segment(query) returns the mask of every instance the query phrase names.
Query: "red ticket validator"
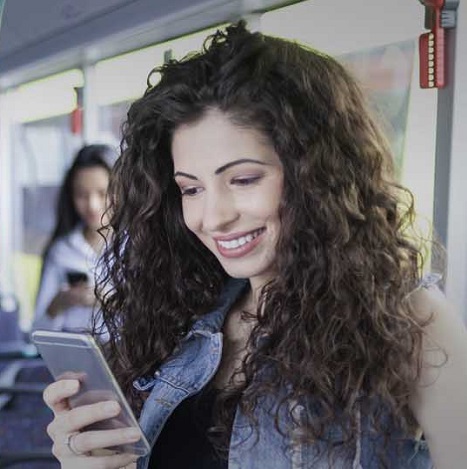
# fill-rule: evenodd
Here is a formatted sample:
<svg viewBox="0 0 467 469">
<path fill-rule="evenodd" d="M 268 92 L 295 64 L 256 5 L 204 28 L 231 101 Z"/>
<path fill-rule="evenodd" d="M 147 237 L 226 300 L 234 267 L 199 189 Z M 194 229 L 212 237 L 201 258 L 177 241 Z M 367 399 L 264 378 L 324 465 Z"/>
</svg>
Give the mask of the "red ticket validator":
<svg viewBox="0 0 467 469">
<path fill-rule="evenodd" d="M 441 13 L 446 0 L 426 0 L 422 2 L 425 6 L 426 10 L 425 26 L 430 30 L 419 37 L 420 73 L 420 86 L 423 88 L 440 88 L 444 87 L 446 83 L 445 62 L 446 55 L 445 38 L 445 31 L 441 24 Z"/>
<path fill-rule="evenodd" d="M 420 73 L 420 86 L 423 88 L 441 88 L 446 86 L 447 80 L 447 40 L 446 30 L 455 28 L 457 11 L 459 0 L 419 0 L 425 8 L 425 28 L 429 31 L 422 34 L 419 39 Z"/>
</svg>

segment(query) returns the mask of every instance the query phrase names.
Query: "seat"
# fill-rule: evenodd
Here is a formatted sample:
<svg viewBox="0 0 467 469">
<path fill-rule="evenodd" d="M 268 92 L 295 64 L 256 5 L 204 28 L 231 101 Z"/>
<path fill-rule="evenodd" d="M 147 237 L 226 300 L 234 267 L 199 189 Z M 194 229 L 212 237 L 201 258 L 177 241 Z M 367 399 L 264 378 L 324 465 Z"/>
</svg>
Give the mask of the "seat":
<svg viewBox="0 0 467 469">
<path fill-rule="evenodd" d="M 53 417 L 52 413 L 42 400 L 42 394 L 45 387 L 53 379 L 41 358 L 28 359 L 0 360 L 0 468 L 51 469 L 61 467 L 51 453 L 51 441 L 46 432 L 46 427 Z"/>
<path fill-rule="evenodd" d="M 37 356 L 37 351 L 33 344 L 29 343 L 28 337 L 21 329 L 19 323 L 19 305 L 15 295 L 2 293 L 0 289 L 0 359 L 5 358 L 27 358 Z"/>
<path fill-rule="evenodd" d="M 0 295 L 0 469 L 58 469 L 60 465 L 51 453 L 51 441 L 46 432 L 46 427 L 53 417 L 52 413 L 44 403 L 42 397 L 43 390 L 53 379 L 42 359 L 38 357 L 35 348 L 25 340 L 25 336 L 21 331 L 18 321 L 18 305 L 12 297 L 5 301 L 5 295 Z"/>
</svg>

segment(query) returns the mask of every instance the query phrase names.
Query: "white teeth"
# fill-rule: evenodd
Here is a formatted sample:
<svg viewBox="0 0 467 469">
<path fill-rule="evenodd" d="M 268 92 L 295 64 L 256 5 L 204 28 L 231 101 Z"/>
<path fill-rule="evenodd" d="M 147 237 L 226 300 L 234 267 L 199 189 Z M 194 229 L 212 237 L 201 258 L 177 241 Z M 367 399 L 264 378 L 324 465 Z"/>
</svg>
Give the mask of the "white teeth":
<svg viewBox="0 0 467 469">
<path fill-rule="evenodd" d="M 218 243 L 222 248 L 227 249 L 234 249 L 244 245 L 250 242 L 259 235 L 262 231 L 262 229 L 261 229 L 254 232 L 236 239 L 228 241 L 218 241 Z"/>
</svg>

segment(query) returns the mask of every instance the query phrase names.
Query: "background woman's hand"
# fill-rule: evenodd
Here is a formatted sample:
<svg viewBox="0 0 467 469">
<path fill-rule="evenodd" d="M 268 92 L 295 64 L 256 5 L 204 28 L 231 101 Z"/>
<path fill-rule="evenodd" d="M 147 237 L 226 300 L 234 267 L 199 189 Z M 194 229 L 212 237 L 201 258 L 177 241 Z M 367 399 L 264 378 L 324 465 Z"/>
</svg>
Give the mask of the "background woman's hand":
<svg viewBox="0 0 467 469">
<path fill-rule="evenodd" d="M 94 306 L 96 299 L 94 292 L 94 287 L 84 282 L 82 283 L 68 287 L 59 291 L 52 300 L 47 310 L 47 314 L 52 318 L 57 316 L 68 308 L 75 306 L 86 306 L 90 307 Z"/>
<path fill-rule="evenodd" d="M 99 402 L 95 404 L 81 406 L 74 409 L 69 408 L 68 398 L 77 393 L 79 389 L 79 381 L 75 379 L 62 379 L 51 384 L 44 390 L 44 400 L 54 413 L 54 418 L 48 426 L 47 431 L 53 442 L 52 452 L 61 464 L 62 469 L 118 469 L 124 467 L 134 467 L 134 463 L 139 456 L 128 454 L 120 454 L 104 449 L 113 446 L 137 441 L 140 437 L 137 429 L 127 428 L 112 430 L 88 431 L 81 430 L 91 424 L 118 415 L 120 411 L 119 403 L 113 401 Z"/>
<path fill-rule="evenodd" d="M 89 284 L 85 283 L 80 283 L 80 284 L 70 287 L 70 293 L 72 296 L 74 302 L 75 300 L 77 304 L 84 306 L 92 307 L 96 302 L 96 297 L 94 293 L 94 286 L 90 286 Z"/>
</svg>

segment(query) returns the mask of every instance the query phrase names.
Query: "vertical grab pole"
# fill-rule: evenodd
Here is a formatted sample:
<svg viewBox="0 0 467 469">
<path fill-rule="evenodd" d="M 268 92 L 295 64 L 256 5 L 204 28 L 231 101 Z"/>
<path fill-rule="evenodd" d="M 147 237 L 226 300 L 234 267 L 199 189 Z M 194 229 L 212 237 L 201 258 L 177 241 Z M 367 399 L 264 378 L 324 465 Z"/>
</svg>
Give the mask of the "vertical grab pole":
<svg viewBox="0 0 467 469">
<path fill-rule="evenodd" d="M 419 47 L 420 63 L 419 68 L 421 88 L 438 89 L 438 95 L 435 164 L 435 170 L 433 220 L 435 232 L 444 246 L 447 246 L 448 232 L 449 190 L 450 176 L 452 125 L 454 82 L 454 67 L 457 8 L 460 0 L 418 0 L 425 8 L 425 29 L 429 29 L 419 37 Z"/>
</svg>

